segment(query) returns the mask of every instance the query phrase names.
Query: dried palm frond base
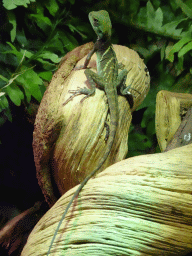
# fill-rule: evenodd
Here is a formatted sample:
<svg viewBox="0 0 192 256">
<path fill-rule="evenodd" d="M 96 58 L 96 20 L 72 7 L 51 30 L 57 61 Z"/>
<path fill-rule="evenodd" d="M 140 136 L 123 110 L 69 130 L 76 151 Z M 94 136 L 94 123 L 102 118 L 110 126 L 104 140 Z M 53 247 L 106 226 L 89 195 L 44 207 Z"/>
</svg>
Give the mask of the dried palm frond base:
<svg viewBox="0 0 192 256">
<path fill-rule="evenodd" d="M 156 134 L 161 151 L 164 151 L 171 141 L 172 143 L 172 147 L 178 147 L 185 144 L 190 143 L 191 135 L 191 126 L 192 128 L 190 113 L 186 116 L 187 120 L 183 123 L 181 127 L 180 127 L 185 115 L 186 115 L 188 110 L 192 107 L 192 94 L 182 93 L 177 93 L 163 90 L 158 92 L 156 100 L 156 116 L 155 120 L 156 130 Z M 181 128 L 179 133 L 179 127 Z M 178 134 L 175 132 L 178 131 Z"/>
<path fill-rule="evenodd" d="M 76 185 L 82 182 L 86 176 L 95 169 L 102 158 L 107 146 L 106 140 L 108 131 L 106 127 L 106 122 L 110 125 L 110 115 L 106 96 L 103 90 L 96 89 L 95 95 L 88 98 L 82 102 L 85 95 L 76 96 L 72 101 L 68 101 L 71 95 L 70 90 L 74 90 L 88 86 L 87 79 L 83 70 L 74 70 L 73 67 L 78 67 L 84 64 L 87 53 L 92 49 L 93 45 L 89 43 L 75 49 L 65 56 L 60 67 L 54 75 L 50 84 L 44 95 L 39 108 L 35 123 L 33 138 L 33 149 L 34 157 L 37 173 L 38 182 L 50 207 L 55 203 L 58 197 Z M 108 166 L 124 159 L 127 153 L 128 149 L 127 143 L 128 139 L 128 133 L 132 117 L 131 113 L 140 105 L 148 93 L 150 85 L 150 77 L 146 66 L 143 61 L 136 52 L 126 47 L 118 45 L 114 45 L 114 49 L 119 63 L 122 63 L 123 67 L 129 71 L 127 76 L 126 85 L 134 96 L 134 104 L 131 110 L 128 100 L 124 97 L 118 96 L 119 114 L 119 122 L 114 143 L 107 160 L 99 171 L 101 171 Z M 89 67 L 96 72 L 96 54 L 93 54 Z M 57 196 L 57 188 L 59 192 Z"/>
<path fill-rule="evenodd" d="M 68 256 L 77 255 L 170 255 L 184 255 L 192 250 L 192 144 L 171 150 L 165 153 L 161 153 L 134 157 L 119 162 L 109 167 L 88 182 L 68 212 L 60 228 L 57 236 L 51 250 L 51 256 L 56 255 Z M 56 203 L 42 218 L 37 224 L 30 235 L 27 243 L 22 252 L 21 256 L 38 255 L 46 255 L 56 228 L 66 207 L 77 188 L 77 186 L 63 195 Z"/>
</svg>

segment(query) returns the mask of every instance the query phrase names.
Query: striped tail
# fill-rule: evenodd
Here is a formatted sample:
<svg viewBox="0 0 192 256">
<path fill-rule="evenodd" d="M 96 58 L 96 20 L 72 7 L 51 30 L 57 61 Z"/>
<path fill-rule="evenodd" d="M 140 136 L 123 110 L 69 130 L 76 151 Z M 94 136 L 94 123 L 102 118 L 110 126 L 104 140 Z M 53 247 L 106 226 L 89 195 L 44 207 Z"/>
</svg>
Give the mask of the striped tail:
<svg viewBox="0 0 192 256">
<path fill-rule="evenodd" d="M 110 110 L 113 109 L 117 113 L 110 113 L 111 118 L 110 127 L 110 131 L 107 143 L 107 149 L 102 158 L 96 169 L 89 174 L 83 181 L 79 186 L 67 206 L 64 213 L 63 214 L 61 220 L 60 220 L 56 229 L 47 253 L 47 256 L 51 255 L 50 254 L 51 249 L 57 234 L 60 227 L 69 209 L 72 204 L 74 199 L 77 197 L 84 186 L 88 181 L 91 177 L 93 177 L 96 173 L 102 166 L 105 162 L 111 151 L 116 133 L 118 122 L 118 117 L 117 119 L 118 113 L 118 107 L 116 108 L 110 108 L 110 105 L 108 101 L 110 112 L 114 112 Z M 116 120 L 113 120 L 114 119 Z"/>
</svg>

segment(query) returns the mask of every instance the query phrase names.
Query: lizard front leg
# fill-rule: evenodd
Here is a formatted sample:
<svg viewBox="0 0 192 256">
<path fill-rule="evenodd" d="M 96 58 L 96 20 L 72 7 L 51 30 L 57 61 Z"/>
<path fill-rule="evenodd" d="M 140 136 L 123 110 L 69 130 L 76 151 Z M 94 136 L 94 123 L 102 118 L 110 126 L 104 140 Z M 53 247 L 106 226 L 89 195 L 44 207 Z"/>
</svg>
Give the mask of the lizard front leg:
<svg viewBox="0 0 192 256">
<path fill-rule="evenodd" d="M 104 89 L 104 82 L 102 78 L 96 73 L 88 69 L 86 69 L 84 73 L 85 73 L 86 76 L 90 86 L 90 88 L 86 87 L 82 88 L 78 88 L 77 90 L 70 90 L 69 92 L 73 94 L 69 97 L 69 99 L 64 102 L 63 105 L 65 105 L 75 97 L 82 94 L 87 95 L 80 101 L 82 102 L 87 98 L 95 93 L 96 86 L 97 84 L 100 89 Z"/>
<path fill-rule="evenodd" d="M 90 61 L 93 54 L 95 53 L 96 49 L 95 44 L 94 47 L 88 54 L 83 65 L 78 66 L 75 68 L 73 69 L 75 70 L 79 70 L 86 69 Z"/>
</svg>

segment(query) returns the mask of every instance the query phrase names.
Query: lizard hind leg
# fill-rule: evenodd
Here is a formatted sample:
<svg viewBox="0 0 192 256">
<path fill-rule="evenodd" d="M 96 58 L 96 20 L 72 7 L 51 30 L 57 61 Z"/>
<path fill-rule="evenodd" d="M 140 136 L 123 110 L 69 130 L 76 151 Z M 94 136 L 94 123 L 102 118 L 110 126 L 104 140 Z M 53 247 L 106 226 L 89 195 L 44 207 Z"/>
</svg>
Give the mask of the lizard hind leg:
<svg viewBox="0 0 192 256">
<path fill-rule="evenodd" d="M 131 87 L 132 83 L 130 85 L 124 88 L 122 86 L 120 89 L 120 93 L 121 95 L 126 97 L 127 101 L 128 101 L 131 108 L 133 107 L 134 103 L 134 99 L 136 96 L 131 93 L 130 90 L 134 90 L 135 91 L 139 94 L 141 94 L 139 91 Z"/>
<path fill-rule="evenodd" d="M 134 103 L 134 99 L 132 98 L 137 97 L 135 96 L 129 91 L 132 90 L 133 90 L 140 94 L 142 94 L 139 91 L 131 87 L 132 86 L 132 82 L 129 86 L 126 86 L 126 82 L 127 76 L 128 71 L 126 69 L 122 70 L 118 75 L 117 84 L 118 91 L 120 95 L 125 96 L 129 103 L 130 107 L 131 108 L 132 108 Z"/>
</svg>

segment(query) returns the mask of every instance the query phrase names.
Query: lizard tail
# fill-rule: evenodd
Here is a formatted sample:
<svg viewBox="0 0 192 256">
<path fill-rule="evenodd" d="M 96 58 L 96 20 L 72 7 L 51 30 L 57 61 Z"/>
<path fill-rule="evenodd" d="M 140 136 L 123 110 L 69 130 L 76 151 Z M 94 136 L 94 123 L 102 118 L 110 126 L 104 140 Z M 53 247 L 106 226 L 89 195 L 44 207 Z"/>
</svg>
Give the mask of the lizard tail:
<svg viewBox="0 0 192 256">
<path fill-rule="evenodd" d="M 89 179 L 95 175 L 95 174 L 101 167 L 105 162 L 111 151 L 116 133 L 118 122 L 116 121 L 111 120 L 110 125 L 110 131 L 107 143 L 107 149 L 102 158 L 96 169 L 93 170 L 83 181 L 79 186 L 72 197 L 65 210 L 60 221 L 59 221 L 58 225 L 56 229 L 47 253 L 47 256 L 51 255 L 50 254 L 51 249 L 57 234 L 62 223 L 67 213 L 75 198 L 77 197 L 84 186 L 88 181 Z"/>
</svg>

